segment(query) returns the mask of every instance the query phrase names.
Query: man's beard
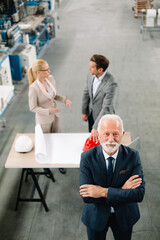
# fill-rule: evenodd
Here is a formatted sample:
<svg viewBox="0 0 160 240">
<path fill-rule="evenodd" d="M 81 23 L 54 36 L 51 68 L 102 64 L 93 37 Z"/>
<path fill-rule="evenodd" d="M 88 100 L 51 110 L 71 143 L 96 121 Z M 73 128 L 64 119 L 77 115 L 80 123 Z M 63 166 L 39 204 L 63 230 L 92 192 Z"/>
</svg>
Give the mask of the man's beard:
<svg viewBox="0 0 160 240">
<path fill-rule="evenodd" d="M 119 147 L 121 145 L 116 142 L 111 142 L 107 141 L 102 143 L 100 140 L 100 144 L 101 143 L 103 149 L 108 153 L 114 153 Z M 106 145 L 112 145 L 115 147 L 109 147 Z"/>
</svg>

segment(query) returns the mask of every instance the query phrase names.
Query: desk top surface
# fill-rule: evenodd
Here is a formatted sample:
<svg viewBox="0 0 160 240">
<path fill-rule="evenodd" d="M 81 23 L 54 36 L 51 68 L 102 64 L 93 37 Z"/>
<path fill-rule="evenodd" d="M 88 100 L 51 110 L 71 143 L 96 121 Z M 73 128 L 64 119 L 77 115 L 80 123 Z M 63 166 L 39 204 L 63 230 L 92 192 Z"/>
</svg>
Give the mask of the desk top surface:
<svg viewBox="0 0 160 240">
<path fill-rule="evenodd" d="M 80 163 L 80 158 L 84 144 L 86 140 L 89 136 L 91 134 L 87 133 L 60 133 L 52 134 L 56 141 L 56 137 L 61 138 L 61 143 L 59 147 L 59 151 L 57 151 L 56 159 L 56 163 L 50 164 L 42 164 L 38 163 L 35 159 L 35 134 L 33 133 L 18 133 L 15 138 L 10 151 L 6 162 L 5 165 L 6 168 L 63 168 L 61 167 L 68 168 L 78 168 Z M 17 138 L 22 135 L 26 135 L 30 137 L 32 139 L 33 143 L 33 148 L 30 152 L 26 153 L 19 153 L 15 151 L 15 142 Z M 125 145 L 129 145 L 131 142 L 131 137 L 129 132 L 126 132 L 122 139 L 122 144 Z M 62 155 L 63 157 L 64 155 L 63 146 L 68 149 L 65 153 L 65 158 L 67 158 L 67 163 L 63 161 Z"/>
</svg>

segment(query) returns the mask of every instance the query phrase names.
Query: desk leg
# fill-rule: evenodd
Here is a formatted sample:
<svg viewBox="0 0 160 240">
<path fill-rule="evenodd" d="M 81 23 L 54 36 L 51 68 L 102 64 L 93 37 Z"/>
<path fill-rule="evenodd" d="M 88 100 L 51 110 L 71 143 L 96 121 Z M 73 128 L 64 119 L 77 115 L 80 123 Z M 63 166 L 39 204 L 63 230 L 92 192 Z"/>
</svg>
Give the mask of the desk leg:
<svg viewBox="0 0 160 240">
<path fill-rule="evenodd" d="M 15 209 L 16 212 L 18 210 L 18 206 L 20 198 L 20 196 L 22 185 L 24 174 L 25 171 L 27 171 L 27 169 L 22 169 L 21 179 L 20 180 L 18 192 L 17 197 Z"/>
<path fill-rule="evenodd" d="M 44 172 L 34 172 L 34 175 L 44 175 L 52 180 L 52 182 L 55 182 L 56 181 L 53 174 L 49 168 L 43 168 Z M 27 183 L 29 173 L 27 169 L 25 180 Z"/>
<path fill-rule="evenodd" d="M 36 188 L 39 194 L 41 201 L 42 202 L 46 212 L 49 211 L 48 207 L 45 201 L 44 195 L 42 193 L 40 188 L 36 177 L 34 173 L 33 169 L 27 169 L 29 170 L 33 180 Z"/>
<path fill-rule="evenodd" d="M 34 169 L 22 169 L 21 179 L 20 180 L 18 192 L 17 197 L 15 209 L 16 212 L 18 209 L 18 207 L 19 201 L 34 202 L 42 202 L 42 203 L 44 207 L 46 212 L 49 211 L 48 207 L 45 201 L 44 195 L 43 195 L 39 185 L 38 182 L 38 181 L 33 170 Z M 24 175 L 25 171 L 26 171 L 31 175 L 36 188 L 38 192 L 40 198 L 36 199 L 30 198 L 29 199 L 25 198 L 25 199 L 20 197 L 22 186 Z"/>
<path fill-rule="evenodd" d="M 28 169 L 26 169 L 26 173 L 25 182 L 29 181 L 28 180 Z"/>
<path fill-rule="evenodd" d="M 44 170 L 46 177 L 50 178 L 52 181 L 53 182 L 55 182 L 55 179 L 50 169 L 49 168 L 45 168 L 42 170 Z"/>
</svg>

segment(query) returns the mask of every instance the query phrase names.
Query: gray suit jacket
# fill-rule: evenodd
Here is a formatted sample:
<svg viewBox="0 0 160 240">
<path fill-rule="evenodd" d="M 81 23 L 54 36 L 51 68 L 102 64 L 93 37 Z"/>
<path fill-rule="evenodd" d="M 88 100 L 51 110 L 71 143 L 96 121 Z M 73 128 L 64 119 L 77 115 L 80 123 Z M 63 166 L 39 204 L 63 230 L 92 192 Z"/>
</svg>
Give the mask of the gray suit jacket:
<svg viewBox="0 0 160 240">
<path fill-rule="evenodd" d="M 92 111 L 94 122 L 93 128 L 97 129 L 98 123 L 101 117 L 106 114 L 109 113 L 111 114 L 114 113 L 113 103 L 114 93 L 115 95 L 115 90 L 117 86 L 117 84 L 114 79 L 112 75 L 107 71 L 107 72 L 103 78 L 98 88 L 94 97 L 94 99 L 92 95 L 92 88 L 94 77 L 94 75 L 91 75 L 89 72 L 87 79 L 86 86 L 83 93 L 82 106 L 82 114 L 86 114 L 89 116 Z"/>
<path fill-rule="evenodd" d="M 55 118 L 55 114 L 54 113 L 52 114 L 49 113 L 49 109 L 55 102 L 55 100 L 65 103 L 65 98 L 66 97 L 57 95 L 56 88 L 56 84 L 54 79 L 52 75 L 50 75 L 46 80 L 47 82 L 50 86 L 55 94 L 55 97 L 53 98 L 50 97 L 48 93 L 38 79 L 35 80 L 29 87 L 29 110 L 36 113 L 36 124 L 48 124 L 54 122 Z M 57 117 L 58 117 L 57 113 L 56 116 Z"/>
</svg>

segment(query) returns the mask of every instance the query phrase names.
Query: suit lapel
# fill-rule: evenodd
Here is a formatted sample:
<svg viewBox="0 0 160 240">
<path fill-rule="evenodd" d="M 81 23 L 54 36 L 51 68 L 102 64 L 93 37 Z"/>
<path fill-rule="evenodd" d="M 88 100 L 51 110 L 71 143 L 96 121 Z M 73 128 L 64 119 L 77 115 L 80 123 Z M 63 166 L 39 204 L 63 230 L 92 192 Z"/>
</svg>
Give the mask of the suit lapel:
<svg viewBox="0 0 160 240">
<path fill-rule="evenodd" d="M 103 90 L 104 85 L 105 86 L 107 79 L 107 73 L 106 73 L 101 82 L 97 90 L 93 99 L 95 99 L 100 92 L 102 88 Z"/>
<path fill-rule="evenodd" d="M 101 145 L 97 146 L 97 157 L 101 173 L 101 178 L 104 185 L 105 186 L 107 187 L 107 171 L 106 162 L 103 154 Z M 115 186 L 117 179 L 119 175 L 120 170 L 124 168 L 123 167 L 124 161 L 123 162 L 124 156 L 122 146 L 123 145 L 120 145 L 115 167 L 112 181 L 111 185 L 112 186 L 110 187 Z"/>
<path fill-rule="evenodd" d="M 51 99 L 50 95 L 48 93 L 44 88 L 40 81 L 37 79 L 35 81 L 39 88 L 43 94 L 44 95 L 48 98 Z"/>
<path fill-rule="evenodd" d="M 111 187 L 113 185 L 114 186 L 116 182 L 121 168 L 122 168 L 123 164 L 123 159 L 124 157 L 122 153 L 122 147 L 120 144 L 118 155 L 116 161 L 116 163 L 113 176 Z"/>
<path fill-rule="evenodd" d="M 92 74 L 90 77 L 90 85 L 89 89 L 90 93 L 89 94 L 93 100 L 93 86 L 94 76 Z"/>
<path fill-rule="evenodd" d="M 105 187 L 106 185 L 107 187 L 107 171 L 105 159 L 103 154 L 101 145 L 100 145 L 96 148 L 98 148 L 97 155 L 97 157 L 100 169 L 102 181 Z"/>
<path fill-rule="evenodd" d="M 46 78 L 46 81 L 49 85 L 55 94 L 56 96 L 56 89 L 50 81 Z"/>
</svg>

